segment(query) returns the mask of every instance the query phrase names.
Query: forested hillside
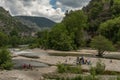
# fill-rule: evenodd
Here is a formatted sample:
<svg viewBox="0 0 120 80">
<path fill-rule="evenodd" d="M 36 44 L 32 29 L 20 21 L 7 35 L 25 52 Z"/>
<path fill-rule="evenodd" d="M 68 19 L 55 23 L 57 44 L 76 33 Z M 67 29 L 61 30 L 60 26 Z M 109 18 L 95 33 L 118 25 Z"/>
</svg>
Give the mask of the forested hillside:
<svg viewBox="0 0 120 80">
<path fill-rule="evenodd" d="M 98 36 L 100 35 L 107 39 L 116 47 L 120 46 L 120 0 L 91 0 L 89 4 L 81 10 L 73 11 L 66 11 L 66 15 L 61 23 L 57 24 L 50 30 L 43 31 L 38 33 L 38 44 L 43 48 L 47 48 L 61 50 L 73 50 L 78 49 L 81 47 L 90 47 L 91 40 L 96 36 Z"/>
<path fill-rule="evenodd" d="M 30 28 L 27 26 L 23 24 L 19 21 L 10 15 L 10 13 L 1 7 L 0 8 L 0 47 L 2 47 L 7 45 L 14 46 L 18 46 L 16 45 L 26 43 L 26 39 L 30 36 L 31 36 L 34 31 L 32 28 Z"/>
<path fill-rule="evenodd" d="M 32 31 L 32 29 L 25 25 L 24 25 L 19 21 L 11 16 L 8 11 L 7 11 L 1 7 L 0 8 L 0 31 L 4 32 L 8 34 L 13 30 L 17 30 L 21 35 L 23 32 L 26 32 L 26 34 Z"/>
</svg>

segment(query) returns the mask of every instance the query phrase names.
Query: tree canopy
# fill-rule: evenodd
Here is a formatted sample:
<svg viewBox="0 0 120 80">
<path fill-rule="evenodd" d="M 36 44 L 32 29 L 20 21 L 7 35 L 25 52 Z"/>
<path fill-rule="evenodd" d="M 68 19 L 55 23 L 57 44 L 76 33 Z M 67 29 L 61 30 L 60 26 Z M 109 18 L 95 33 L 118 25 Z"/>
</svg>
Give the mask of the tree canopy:
<svg viewBox="0 0 120 80">
<path fill-rule="evenodd" d="M 110 40 L 115 43 L 119 41 L 120 41 L 120 17 L 116 18 L 115 18 L 107 21 L 101 24 L 99 29 L 100 33 L 100 34 L 104 36 Z"/>
<path fill-rule="evenodd" d="M 10 69 L 11 69 L 13 65 L 12 60 L 12 58 L 9 51 L 8 50 L 3 48 L 4 49 L 0 49 L 0 68 L 9 70 Z"/>
<path fill-rule="evenodd" d="M 9 40 L 7 35 L 1 32 L 0 33 L 0 47 L 3 47 L 7 45 Z"/>
<path fill-rule="evenodd" d="M 110 51 L 114 50 L 114 47 L 111 41 L 110 41 L 104 37 L 100 35 L 95 37 L 94 37 L 91 42 L 91 46 L 93 49 L 97 49 L 98 53 L 98 56 L 102 57 L 104 52 L 106 51 Z"/>
<path fill-rule="evenodd" d="M 50 39 L 49 44 L 52 49 L 63 50 L 72 50 L 73 48 L 72 44 L 73 46 L 73 42 L 70 36 L 69 35 L 68 31 L 66 30 L 66 26 L 64 24 L 60 23 L 60 24 L 55 25 L 51 31 L 50 32 L 50 36 L 49 41 Z"/>
</svg>

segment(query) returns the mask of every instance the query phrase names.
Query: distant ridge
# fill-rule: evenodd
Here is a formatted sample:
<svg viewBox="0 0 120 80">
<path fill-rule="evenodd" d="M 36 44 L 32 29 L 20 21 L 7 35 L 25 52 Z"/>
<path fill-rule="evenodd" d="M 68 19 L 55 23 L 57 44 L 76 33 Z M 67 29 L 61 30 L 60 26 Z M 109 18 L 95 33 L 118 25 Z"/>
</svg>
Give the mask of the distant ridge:
<svg viewBox="0 0 120 80">
<path fill-rule="evenodd" d="M 0 7 L 0 32 L 4 32 L 4 33 L 9 35 L 10 32 L 14 30 L 17 30 L 19 34 L 24 34 L 22 33 L 27 34 L 31 34 L 34 30 L 31 28 L 23 24 L 17 19 L 10 15 L 9 11 L 7 11 L 2 7 Z"/>
<path fill-rule="evenodd" d="M 30 27 L 35 27 L 41 29 L 46 28 L 50 28 L 56 24 L 55 22 L 51 20 L 44 17 L 40 17 L 30 16 L 14 16 L 17 18 L 24 24 Z"/>
</svg>

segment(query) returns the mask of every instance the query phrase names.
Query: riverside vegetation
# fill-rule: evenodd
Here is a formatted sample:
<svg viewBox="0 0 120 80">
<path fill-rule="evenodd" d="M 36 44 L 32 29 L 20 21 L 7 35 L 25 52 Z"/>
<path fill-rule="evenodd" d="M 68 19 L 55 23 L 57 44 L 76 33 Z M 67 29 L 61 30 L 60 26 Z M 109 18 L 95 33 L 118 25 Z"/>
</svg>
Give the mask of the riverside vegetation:
<svg viewBox="0 0 120 80">
<path fill-rule="evenodd" d="M 12 60 L 12 58 L 9 51 L 7 49 L 3 48 L 4 49 L 0 49 L 0 69 L 4 69 L 8 70 L 12 69 L 13 65 Z"/>
<path fill-rule="evenodd" d="M 102 60 L 99 60 L 96 65 L 97 66 L 93 67 L 91 65 L 90 70 L 85 70 L 81 68 L 81 65 L 75 66 L 68 65 L 59 63 L 57 66 L 58 70 L 57 71 L 59 72 L 53 75 L 47 74 L 49 75 L 44 75 L 46 79 L 50 79 L 53 80 L 51 79 L 60 80 L 101 80 L 102 77 L 100 77 L 101 74 L 101 76 L 106 74 L 107 73 L 107 76 L 109 72 L 110 75 L 120 75 L 120 73 L 115 72 L 111 71 L 108 72 L 108 71 L 105 71 L 105 64 L 100 61 Z M 56 75 L 59 74 L 63 74 L 64 76 L 64 73 L 76 74 L 77 75 L 72 77 L 72 74 L 71 77 Z M 114 80 L 120 80 L 120 76 L 114 78 L 113 79 L 109 78 L 107 79 Z M 86 72 L 91 73 L 89 74 L 83 74 Z"/>
</svg>

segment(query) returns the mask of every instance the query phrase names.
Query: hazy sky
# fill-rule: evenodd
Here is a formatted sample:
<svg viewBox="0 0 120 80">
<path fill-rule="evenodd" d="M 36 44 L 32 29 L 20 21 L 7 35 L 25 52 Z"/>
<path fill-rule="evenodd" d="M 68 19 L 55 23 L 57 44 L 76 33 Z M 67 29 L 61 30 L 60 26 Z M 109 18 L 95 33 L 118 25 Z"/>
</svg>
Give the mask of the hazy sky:
<svg viewBox="0 0 120 80">
<path fill-rule="evenodd" d="M 64 16 L 65 11 L 68 10 L 73 10 L 80 9 L 84 6 L 87 5 L 90 0 L 0 0 L 0 6 L 4 7 L 6 10 L 10 10 L 8 11 L 12 14 L 11 15 L 15 16 L 16 15 L 22 15 L 35 16 L 46 17 L 56 22 L 60 22 Z"/>
</svg>

